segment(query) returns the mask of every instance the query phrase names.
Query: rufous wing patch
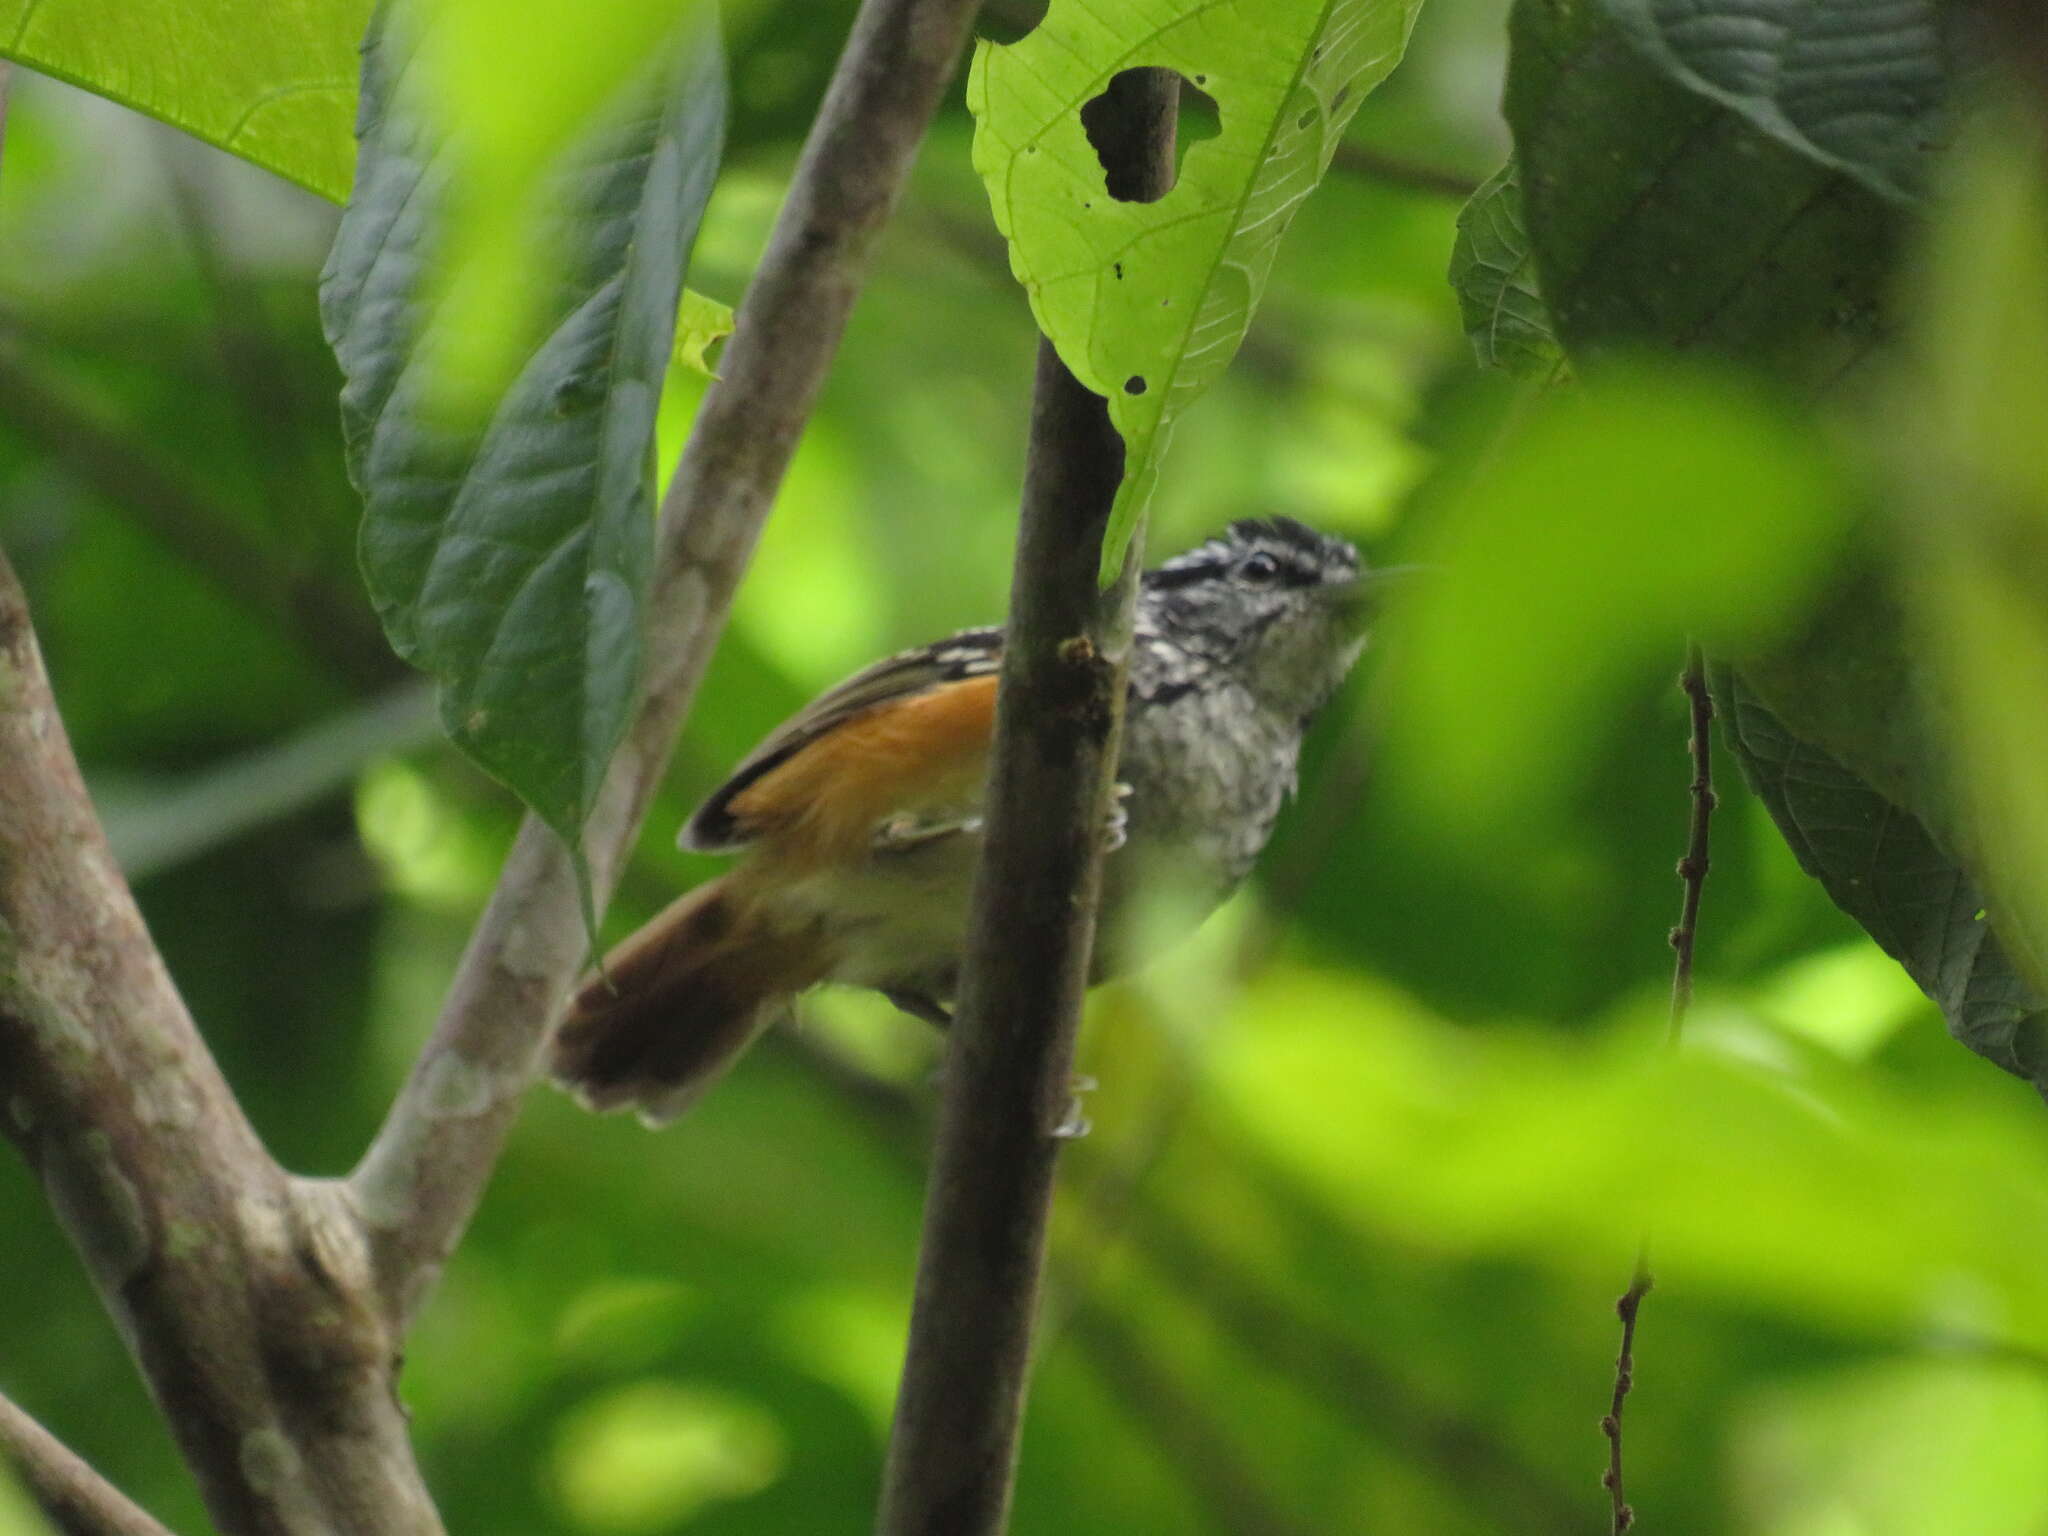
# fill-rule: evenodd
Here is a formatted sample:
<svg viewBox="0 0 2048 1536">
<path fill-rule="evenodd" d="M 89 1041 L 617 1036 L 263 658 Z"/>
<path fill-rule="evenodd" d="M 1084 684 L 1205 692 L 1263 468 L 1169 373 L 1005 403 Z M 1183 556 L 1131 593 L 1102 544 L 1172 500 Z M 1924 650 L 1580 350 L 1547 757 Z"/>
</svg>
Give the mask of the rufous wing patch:
<svg viewBox="0 0 2048 1536">
<path fill-rule="evenodd" d="M 732 798 L 727 808 L 737 824 L 771 856 L 826 863 L 865 857 L 880 824 L 895 816 L 972 815 L 979 809 L 993 729 L 997 677 L 985 675 L 948 683 L 864 711 L 813 740 Z"/>
</svg>

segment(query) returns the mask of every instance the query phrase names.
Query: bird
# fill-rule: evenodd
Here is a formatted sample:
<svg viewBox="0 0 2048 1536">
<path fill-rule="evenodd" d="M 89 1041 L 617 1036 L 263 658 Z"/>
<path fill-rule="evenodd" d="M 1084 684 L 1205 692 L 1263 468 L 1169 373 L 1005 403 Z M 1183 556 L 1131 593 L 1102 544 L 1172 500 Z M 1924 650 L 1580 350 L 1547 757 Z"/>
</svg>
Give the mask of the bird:
<svg viewBox="0 0 2048 1536">
<path fill-rule="evenodd" d="M 694 888 L 618 945 L 572 997 L 549 1048 L 552 1079 L 593 1111 L 631 1109 L 652 1126 L 670 1121 L 696 1101 L 799 993 L 825 981 L 876 989 L 909 1014 L 946 1026 L 965 945 L 1004 631 L 969 629 L 881 660 L 824 693 L 764 739 L 688 819 L 677 839 L 686 850 L 746 855 L 734 869 Z M 1248 518 L 1142 575 L 1135 603 L 1122 741 L 1109 826 L 1093 980 L 1124 971 L 1196 926 L 1246 879 L 1294 788 L 1304 734 L 1362 652 L 1378 586 L 1394 568 L 1367 571 L 1353 545 L 1287 516 Z"/>
</svg>

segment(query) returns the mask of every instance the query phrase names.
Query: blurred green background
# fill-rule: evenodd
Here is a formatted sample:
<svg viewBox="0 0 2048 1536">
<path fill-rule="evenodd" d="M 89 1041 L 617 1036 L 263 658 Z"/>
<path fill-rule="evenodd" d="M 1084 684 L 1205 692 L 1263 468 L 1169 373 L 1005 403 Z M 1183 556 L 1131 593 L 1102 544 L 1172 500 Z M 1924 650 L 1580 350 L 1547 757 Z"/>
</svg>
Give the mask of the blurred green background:
<svg viewBox="0 0 2048 1536">
<path fill-rule="evenodd" d="M 1725 757 L 1688 1057 L 1657 1060 L 1688 781 L 1679 661 L 1650 614 L 1599 622 L 1552 599 L 1595 546 L 1572 517 L 1589 491 L 1566 476 L 1525 480 L 1528 556 L 1492 574 L 1503 655 L 1527 640 L 1544 676 L 1600 671 L 1603 691 L 1570 719 L 1517 713 L 1522 673 L 1502 667 L 1497 704 L 1420 738 L 1456 794 L 1377 793 L 1368 738 L 1382 699 L 1374 656 L 1314 736 L 1299 797 L 1252 888 L 1151 973 L 1096 994 L 1082 1047 L 1095 1132 L 1070 1150 L 1014 1527 L 1021 1533 L 1579 1532 L 1606 1529 L 1602 1437 L 1622 1289 L 1646 1224 L 1659 1277 L 1640 1330 L 1627 1479 L 1650 1531 L 1797 1536 L 2048 1530 L 2048 1136 L 2034 1092 L 1949 1043 L 1933 1008 L 1804 875 Z M 387 652 L 362 594 L 315 283 L 337 212 L 311 195 L 98 99 L 18 72 L 0 173 L 0 537 L 28 586 L 68 727 L 159 941 L 230 1080 L 282 1160 L 312 1174 L 347 1170 L 419 1045 L 516 821 L 511 800 L 437 740 L 428 699 Z M 423 1459 L 452 1529 L 512 1536 L 868 1530 L 909 1295 L 937 1041 L 868 996 L 820 994 L 678 1127 L 656 1136 L 537 1091 L 474 1226 L 411 1345 L 404 1382 Z M 716 865 L 673 850 L 674 826 L 761 734 L 817 690 L 885 650 L 998 616 L 1006 587 L 1034 336 L 973 173 L 957 86 L 892 229 L 607 929 L 617 935 Z M 1472 423 L 1504 407 L 1478 387 L 1446 271 L 1460 200 L 1504 155 L 1502 0 L 1430 0 L 1405 64 L 1361 109 L 1336 169 L 1300 215 L 1240 360 L 1177 435 L 1151 526 L 1155 558 L 1250 513 L 1290 512 L 1398 560 L 1449 538 Z M 194 1491 L 31 1178 L 0 1160 L 0 1385 L 177 1530 L 206 1529 Z M 732 145 L 689 281 L 728 302 L 742 291 L 853 7 L 841 0 L 761 4 L 735 31 Z M 1507 754 L 1548 784 L 1536 815 L 1478 789 Z M 674 458 L 701 384 L 678 372 L 664 405 L 663 462 Z M 41 1529 L 0 1495 L 0 1536 Z"/>
</svg>

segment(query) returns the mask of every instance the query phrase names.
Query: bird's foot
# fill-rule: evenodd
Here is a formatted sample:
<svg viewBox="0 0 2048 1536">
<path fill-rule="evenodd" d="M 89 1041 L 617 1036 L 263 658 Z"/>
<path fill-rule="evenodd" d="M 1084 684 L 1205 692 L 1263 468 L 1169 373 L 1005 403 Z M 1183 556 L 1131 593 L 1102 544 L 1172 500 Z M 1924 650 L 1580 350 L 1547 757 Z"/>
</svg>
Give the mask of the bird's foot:
<svg viewBox="0 0 2048 1536">
<path fill-rule="evenodd" d="M 1132 793 L 1130 784 L 1119 782 L 1112 787 L 1110 806 L 1105 816 L 1104 833 L 1104 852 L 1114 852 L 1126 844 L 1128 832 L 1128 812 L 1126 802 Z"/>
<path fill-rule="evenodd" d="M 1092 1129 L 1092 1122 L 1087 1116 L 1082 1096 L 1094 1090 L 1099 1084 L 1094 1077 L 1078 1073 L 1070 1075 L 1068 1103 L 1062 1117 L 1049 1134 L 1056 1139 L 1078 1139 L 1089 1134 Z"/>
</svg>

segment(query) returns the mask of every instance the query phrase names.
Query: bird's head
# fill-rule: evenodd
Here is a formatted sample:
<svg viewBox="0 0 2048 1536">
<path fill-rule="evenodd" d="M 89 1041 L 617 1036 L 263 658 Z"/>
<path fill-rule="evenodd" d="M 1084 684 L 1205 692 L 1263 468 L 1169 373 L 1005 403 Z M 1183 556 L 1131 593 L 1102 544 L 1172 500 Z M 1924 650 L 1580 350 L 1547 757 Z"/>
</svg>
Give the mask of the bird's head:
<svg viewBox="0 0 2048 1536">
<path fill-rule="evenodd" d="M 1140 600 L 1147 620 L 1181 644 L 1232 670 L 1259 701 L 1282 714 L 1305 717 L 1321 706 L 1340 683 L 1362 648 L 1379 572 L 1366 573 L 1355 547 L 1289 517 L 1238 520 L 1226 533 L 1168 561 L 1145 576 Z"/>
</svg>

